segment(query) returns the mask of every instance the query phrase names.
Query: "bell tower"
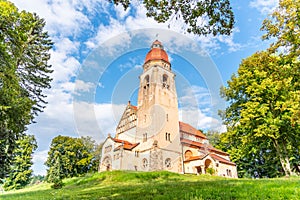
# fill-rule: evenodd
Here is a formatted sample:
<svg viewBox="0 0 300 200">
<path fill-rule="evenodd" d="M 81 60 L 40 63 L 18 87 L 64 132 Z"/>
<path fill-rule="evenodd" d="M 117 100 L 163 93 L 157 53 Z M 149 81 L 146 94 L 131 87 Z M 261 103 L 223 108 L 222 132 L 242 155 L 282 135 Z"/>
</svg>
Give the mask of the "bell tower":
<svg viewBox="0 0 300 200">
<path fill-rule="evenodd" d="M 176 89 L 175 84 L 175 75 L 172 71 L 168 56 L 161 42 L 157 40 L 151 44 L 151 50 L 147 53 L 143 67 L 143 72 L 140 76 L 140 83 L 138 95 L 137 116 L 137 132 L 135 140 L 138 142 L 143 143 L 142 148 L 145 150 L 153 147 L 154 146 L 172 151 L 181 151 L 177 148 L 180 146 L 179 127 L 178 123 L 179 119 L 178 114 L 178 106 Z"/>
</svg>

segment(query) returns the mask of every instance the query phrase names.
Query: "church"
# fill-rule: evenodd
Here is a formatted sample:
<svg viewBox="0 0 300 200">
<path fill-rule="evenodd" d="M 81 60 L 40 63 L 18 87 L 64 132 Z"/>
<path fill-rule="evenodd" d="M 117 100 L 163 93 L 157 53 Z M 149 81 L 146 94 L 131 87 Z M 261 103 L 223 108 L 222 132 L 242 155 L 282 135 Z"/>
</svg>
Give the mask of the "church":
<svg viewBox="0 0 300 200">
<path fill-rule="evenodd" d="M 177 94 L 175 84 L 175 75 L 172 70 L 168 55 L 164 49 L 162 43 L 157 40 L 152 43 L 150 51 L 147 54 L 143 66 L 143 71 L 140 77 L 137 106 L 133 105 L 129 102 L 116 128 L 116 133 L 114 137 L 109 134 L 103 145 L 99 171 L 120 170 L 147 171 L 153 171 L 164 170 L 179 173 L 203 174 L 210 173 L 221 176 L 237 178 L 236 164 L 230 161 L 229 154 L 213 147 L 205 135 L 200 131 L 186 123 L 179 121 Z"/>
</svg>

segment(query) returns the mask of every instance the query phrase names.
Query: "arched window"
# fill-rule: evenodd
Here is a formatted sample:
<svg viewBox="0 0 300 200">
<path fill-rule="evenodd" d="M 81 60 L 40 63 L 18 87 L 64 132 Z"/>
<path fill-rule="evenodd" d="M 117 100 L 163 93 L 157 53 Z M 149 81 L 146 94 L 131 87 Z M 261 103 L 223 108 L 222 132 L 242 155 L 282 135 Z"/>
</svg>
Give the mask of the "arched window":
<svg viewBox="0 0 300 200">
<path fill-rule="evenodd" d="M 112 160 L 110 156 L 107 156 L 103 159 L 102 164 L 104 166 L 105 166 L 107 171 L 109 171 L 111 169 L 111 165 L 112 161 L 110 160 Z"/>
<path fill-rule="evenodd" d="M 185 158 L 186 160 L 193 156 L 193 154 L 190 150 L 186 150 L 188 151 L 185 151 Z"/>
<path fill-rule="evenodd" d="M 142 166 L 144 169 L 147 168 L 148 164 L 148 162 L 146 158 L 144 158 L 142 162 Z"/>
<path fill-rule="evenodd" d="M 168 77 L 165 73 L 163 76 L 163 81 L 162 79 L 163 84 L 163 88 L 167 88 L 168 90 L 169 86 L 169 82 Z"/>
<path fill-rule="evenodd" d="M 143 86 L 144 84 L 144 89 L 145 89 L 149 88 L 150 80 L 150 79 L 149 75 L 146 75 L 144 79 L 144 83 Z"/>
<path fill-rule="evenodd" d="M 171 159 L 169 158 L 168 157 L 165 161 L 165 165 L 167 168 L 171 168 Z"/>
</svg>

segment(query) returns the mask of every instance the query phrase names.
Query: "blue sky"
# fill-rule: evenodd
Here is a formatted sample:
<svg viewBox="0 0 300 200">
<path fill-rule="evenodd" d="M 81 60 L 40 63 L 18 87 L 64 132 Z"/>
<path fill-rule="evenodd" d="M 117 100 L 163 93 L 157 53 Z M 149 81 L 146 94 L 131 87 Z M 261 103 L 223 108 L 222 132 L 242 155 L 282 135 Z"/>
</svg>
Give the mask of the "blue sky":
<svg viewBox="0 0 300 200">
<path fill-rule="evenodd" d="M 125 12 L 121 6 L 115 6 L 103 0 L 31 0 L 27 1 L 19 0 L 12 1 L 20 9 L 35 12 L 46 21 L 46 28 L 55 45 L 51 52 L 51 63 L 54 69 L 52 86 L 51 90 L 46 91 L 48 104 L 46 110 L 36 118 L 37 123 L 30 125 L 28 131 L 36 136 L 39 147 L 33 156 L 34 164 L 33 168 L 35 174 L 46 174 L 46 169 L 44 165 L 51 140 L 58 135 L 66 135 L 74 137 L 83 136 L 92 136 L 98 143 L 109 133 L 114 134 L 116 125 L 128 100 L 136 103 L 139 75 L 142 71 L 142 64 L 151 44 L 155 39 L 159 39 L 163 44 L 170 58 L 173 70 L 176 74 L 176 80 L 180 114 L 182 120 L 198 128 L 206 130 L 211 129 L 222 131 L 226 130 L 217 115 L 217 110 L 223 108 L 227 105 L 218 97 L 219 89 L 237 70 L 242 59 L 247 57 L 257 51 L 265 49 L 270 41 L 261 41 L 262 32 L 259 30 L 263 20 L 274 8 L 279 0 L 230 0 L 234 11 L 236 22 L 233 32 L 230 36 L 197 36 L 189 34 L 184 34 L 183 23 L 179 21 L 171 21 L 166 24 L 159 24 L 152 19 L 146 17 L 144 8 L 138 1 L 134 1 L 131 7 Z"/>
</svg>

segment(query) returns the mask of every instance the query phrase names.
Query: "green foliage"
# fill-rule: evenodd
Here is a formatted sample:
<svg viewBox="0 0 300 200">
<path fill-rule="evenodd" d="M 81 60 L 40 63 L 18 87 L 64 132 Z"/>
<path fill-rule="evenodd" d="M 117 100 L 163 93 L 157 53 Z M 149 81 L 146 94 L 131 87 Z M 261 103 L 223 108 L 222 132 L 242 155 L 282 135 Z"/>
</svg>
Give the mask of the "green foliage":
<svg viewBox="0 0 300 200">
<path fill-rule="evenodd" d="M 47 178 L 48 182 L 54 183 L 53 184 L 51 187 L 54 189 L 58 189 L 62 188 L 63 184 L 62 179 L 64 176 L 64 174 L 62 174 L 62 165 L 60 160 L 60 156 L 55 156 L 55 161 L 52 168 L 51 166 L 49 170 L 47 173 Z"/>
<path fill-rule="evenodd" d="M 279 7 L 274 11 L 270 17 L 264 20 L 263 25 L 261 29 L 268 32 L 263 36 L 263 39 L 268 39 L 272 38 L 276 41 L 271 45 L 270 50 L 274 52 L 280 47 L 284 47 L 283 53 L 289 54 L 292 56 L 296 56 L 300 55 L 300 25 L 299 18 L 300 0 L 279 0 Z"/>
<path fill-rule="evenodd" d="M 52 141 L 48 155 L 47 161 L 45 163 L 46 166 L 49 167 L 46 178 L 48 182 L 54 182 L 57 178 L 62 179 L 68 177 L 72 177 L 80 175 L 91 171 L 92 167 L 94 143 L 90 138 L 74 138 L 66 136 L 56 136 Z"/>
<path fill-rule="evenodd" d="M 227 137 L 229 144 L 230 154 L 235 153 L 241 154 L 235 157 L 238 166 L 245 155 L 252 156 L 255 161 L 264 154 L 272 160 L 275 155 L 280 160 L 283 169 L 288 176 L 291 172 L 289 161 L 292 156 L 298 157 L 299 147 L 299 124 L 294 119 L 295 114 L 299 111 L 299 104 L 300 96 L 298 83 L 294 77 L 299 77 L 300 74 L 295 74 L 295 68 L 299 68 L 299 62 L 295 60 L 293 61 L 280 56 L 271 55 L 267 52 L 259 52 L 244 60 L 243 61 L 238 71 L 238 75 L 234 75 L 228 83 L 228 87 L 223 89 L 223 95 L 230 104 L 223 116 L 225 122 L 228 126 L 230 137 Z M 272 163 L 262 162 L 261 165 L 269 166 Z M 233 148 L 241 148 L 238 150 L 233 150 Z M 273 154 L 267 156 L 271 151 Z"/>
<path fill-rule="evenodd" d="M 206 35 L 210 34 L 214 35 L 223 34 L 228 35 L 231 33 L 234 23 L 234 15 L 231 8 L 229 0 L 221 0 L 217 1 L 211 0 L 207 1 L 193 0 L 172 0 L 168 1 L 164 0 L 160 0 L 156 1 L 152 0 L 144 0 L 142 2 L 147 10 L 146 17 L 151 17 L 155 20 L 160 23 L 169 22 L 175 19 L 176 20 L 182 19 L 185 24 L 184 28 L 187 32 L 192 33 L 199 35 Z M 123 5 L 125 10 L 130 6 L 131 0 L 108 0 L 114 3 Z"/>
<path fill-rule="evenodd" d="M 90 154 L 92 155 L 91 164 L 89 171 L 90 172 L 97 172 L 98 170 L 99 165 L 101 158 L 102 152 L 101 154 L 102 149 L 103 143 L 102 143 L 98 145 L 95 140 L 91 140 L 93 139 L 89 136 L 85 137 L 82 137 L 80 138 Z"/>
<path fill-rule="evenodd" d="M 216 147 L 219 145 L 220 141 L 220 133 L 216 131 L 210 130 L 209 130 L 204 134 L 206 135 L 208 139 L 210 144 Z"/>
<path fill-rule="evenodd" d="M 89 174 L 82 177 L 64 179 L 65 187 L 61 190 L 53 190 L 48 183 L 43 183 L 37 186 L 27 188 L 20 191 L 0 194 L 0 198 L 12 200 L 17 199 L 21 199 L 25 200 L 30 199 L 121 199 L 184 199 L 188 200 L 193 199 L 259 199 L 263 200 L 268 199 L 298 199 L 300 190 L 299 186 L 300 182 L 300 178 L 254 179 L 230 179 L 222 177 L 203 175 L 185 175 L 167 172 L 135 172 L 114 171 L 101 173 Z M 143 177 L 150 178 L 144 181 Z"/>
<path fill-rule="evenodd" d="M 25 186 L 30 183 L 31 178 L 33 170 L 31 168 L 32 164 L 32 154 L 37 147 L 37 144 L 35 139 L 33 135 L 26 135 L 16 141 L 18 147 L 14 150 L 13 155 L 14 153 L 14 158 L 10 167 L 10 172 L 8 178 L 5 179 L 5 183 L 3 184 L 3 188 L 6 190 L 17 189 L 23 188 Z"/>
<path fill-rule="evenodd" d="M 213 175 L 215 174 L 215 170 L 212 168 L 207 168 L 206 171 L 208 174 Z"/>
<path fill-rule="evenodd" d="M 44 100 L 45 95 L 41 92 L 46 88 L 49 88 L 51 79 L 49 75 L 52 71 L 47 63 L 50 57 L 49 51 L 52 46 L 52 42 L 48 38 L 47 33 L 43 31 L 45 22 L 36 15 L 25 11 L 19 11 L 10 1 L 0 0 L 0 56 L 1 60 L 0 65 L 0 178 L 4 178 L 8 175 L 13 156 L 13 152 L 17 145 L 16 142 L 26 129 L 26 125 L 30 124 L 36 114 L 44 108 L 45 101 Z"/>
<path fill-rule="evenodd" d="M 228 151 L 232 155 L 232 160 L 237 163 L 240 175 L 260 176 L 275 177 L 283 173 L 288 176 L 295 172 L 299 173 L 300 159 L 299 155 L 300 147 L 300 74 L 299 47 L 300 36 L 299 27 L 299 19 L 300 1 L 281 0 L 278 9 L 272 14 L 271 19 L 265 19 L 262 29 L 267 31 L 264 38 L 276 37 L 275 41 L 267 51 L 258 52 L 243 60 L 236 75 L 233 75 L 230 81 L 228 81 L 228 87 L 223 88 L 221 92 L 224 98 L 228 101 L 230 105 L 222 115 L 225 123 L 228 127 L 228 133 L 224 134 L 221 138 L 223 149 Z"/>
</svg>

